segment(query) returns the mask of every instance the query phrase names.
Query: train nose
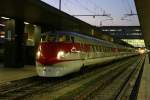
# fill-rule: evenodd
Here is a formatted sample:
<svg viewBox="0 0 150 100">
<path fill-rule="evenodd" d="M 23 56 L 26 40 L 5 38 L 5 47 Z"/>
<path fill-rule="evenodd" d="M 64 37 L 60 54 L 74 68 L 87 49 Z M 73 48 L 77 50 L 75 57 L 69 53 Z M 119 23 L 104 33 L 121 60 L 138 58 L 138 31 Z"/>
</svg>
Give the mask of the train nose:
<svg viewBox="0 0 150 100">
<path fill-rule="evenodd" d="M 50 64 L 52 64 L 54 61 L 55 63 L 55 61 L 57 58 L 57 54 L 56 53 L 57 49 L 56 46 L 53 45 L 49 43 L 41 43 L 36 54 L 36 60 L 40 63 L 45 65 Z"/>
</svg>

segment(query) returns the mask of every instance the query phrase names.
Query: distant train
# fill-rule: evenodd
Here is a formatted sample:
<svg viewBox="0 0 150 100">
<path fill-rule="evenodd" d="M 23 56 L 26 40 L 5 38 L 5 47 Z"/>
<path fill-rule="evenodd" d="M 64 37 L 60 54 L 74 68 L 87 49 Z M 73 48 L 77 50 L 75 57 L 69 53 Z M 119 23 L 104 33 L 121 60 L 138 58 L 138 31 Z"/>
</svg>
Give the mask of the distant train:
<svg viewBox="0 0 150 100">
<path fill-rule="evenodd" d="M 102 64 L 105 62 L 109 62 L 116 59 L 119 59 L 130 56 L 137 55 L 137 52 L 132 48 L 126 47 L 116 44 L 106 41 L 98 39 L 94 37 L 89 36 L 80 34 L 75 32 L 50 32 L 45 35 L 42 36 L 41 42 L 38 48 L 36 55 L 36 69 L 39 76 L 46 77 L 60 77 L 70 73 L 78 71 L 82 68 L 91 65 L 98 64 Z"/>
</svg>

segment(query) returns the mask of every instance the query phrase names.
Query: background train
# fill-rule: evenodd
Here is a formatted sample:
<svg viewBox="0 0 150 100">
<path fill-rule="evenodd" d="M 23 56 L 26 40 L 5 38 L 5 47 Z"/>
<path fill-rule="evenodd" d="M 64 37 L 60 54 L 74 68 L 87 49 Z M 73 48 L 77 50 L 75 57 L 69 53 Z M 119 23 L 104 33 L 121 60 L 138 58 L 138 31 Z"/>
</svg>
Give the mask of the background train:
<svg viewBox="0 0 150 100">
<path fill-rule="evenodd" d="M 70 73 L 78 71 L 83 67 L 84 67 L 95 64 L 101 64 L 105 62 L 109 62 L 113 60 L 119 59 L 130 56 L 137 55 L 137 54 L 136 50 L 132 48 L 126 47 L 116 44 L 106 41 L 98 39 L 93 37 L 80 34 L 79 34 L 75 32 L 50 32 L 42 36 L 42 39 L 37 51 L 36 58 L 36 69 L 39 76 L 48 77 L 60 77 Z"/>
</svg>

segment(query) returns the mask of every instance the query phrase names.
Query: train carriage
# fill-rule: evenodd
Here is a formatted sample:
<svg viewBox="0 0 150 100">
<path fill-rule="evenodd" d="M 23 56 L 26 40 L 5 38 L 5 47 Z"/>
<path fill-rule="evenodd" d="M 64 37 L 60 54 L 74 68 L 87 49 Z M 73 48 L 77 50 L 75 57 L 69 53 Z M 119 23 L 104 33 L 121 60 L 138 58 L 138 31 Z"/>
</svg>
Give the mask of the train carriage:
<svg viewBox="0 0 150 100">
<path fill-rule="evenodd" d="M 102 40 L 92 37 L 85 35 L 80 34 L 75 32 L 48 32 L 48 33 L 42 36 L 41 42 L 38 48 L 36 56 L 36 69 L 39 76 L 48 77 L 60 77 L 70 73 L 78 71 L 83 67 L 95 64 L 107 62 L 129 56 L 136 55 L 136 53 L 133 49 L 129 48 L 106 41 Z"/>
</svg>

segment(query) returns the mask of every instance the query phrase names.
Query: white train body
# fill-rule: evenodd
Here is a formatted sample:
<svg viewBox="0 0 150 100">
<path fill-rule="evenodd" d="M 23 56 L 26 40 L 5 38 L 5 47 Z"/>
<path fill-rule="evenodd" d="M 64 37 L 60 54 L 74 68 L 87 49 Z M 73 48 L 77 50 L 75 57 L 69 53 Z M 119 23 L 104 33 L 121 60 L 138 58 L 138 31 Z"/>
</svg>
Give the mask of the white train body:
<svg viewBox="0 0 150 100">
<path fill-rule="evenodd" d="M 92 37 L 91 37 L 84 35 L 79 34 L 74 32 L 59 32 L 55 33 L 50 33 L 44 36 L 43 38 L 44 38 L 40 44 L 37 52 L 36 63 L 36 69 L 39 76 L 46 77 L 60 77 L 68 74 L 74 72 L 78 71 L 83 67 L 84 67 L 96 64 L 102 64 L 105 62 L 109 62 L 113 60 L 119 59 L 130 56 L 137 55 L 137 53 L 133 48 L 129 48 L 109 42 Z"/>
</svg>

